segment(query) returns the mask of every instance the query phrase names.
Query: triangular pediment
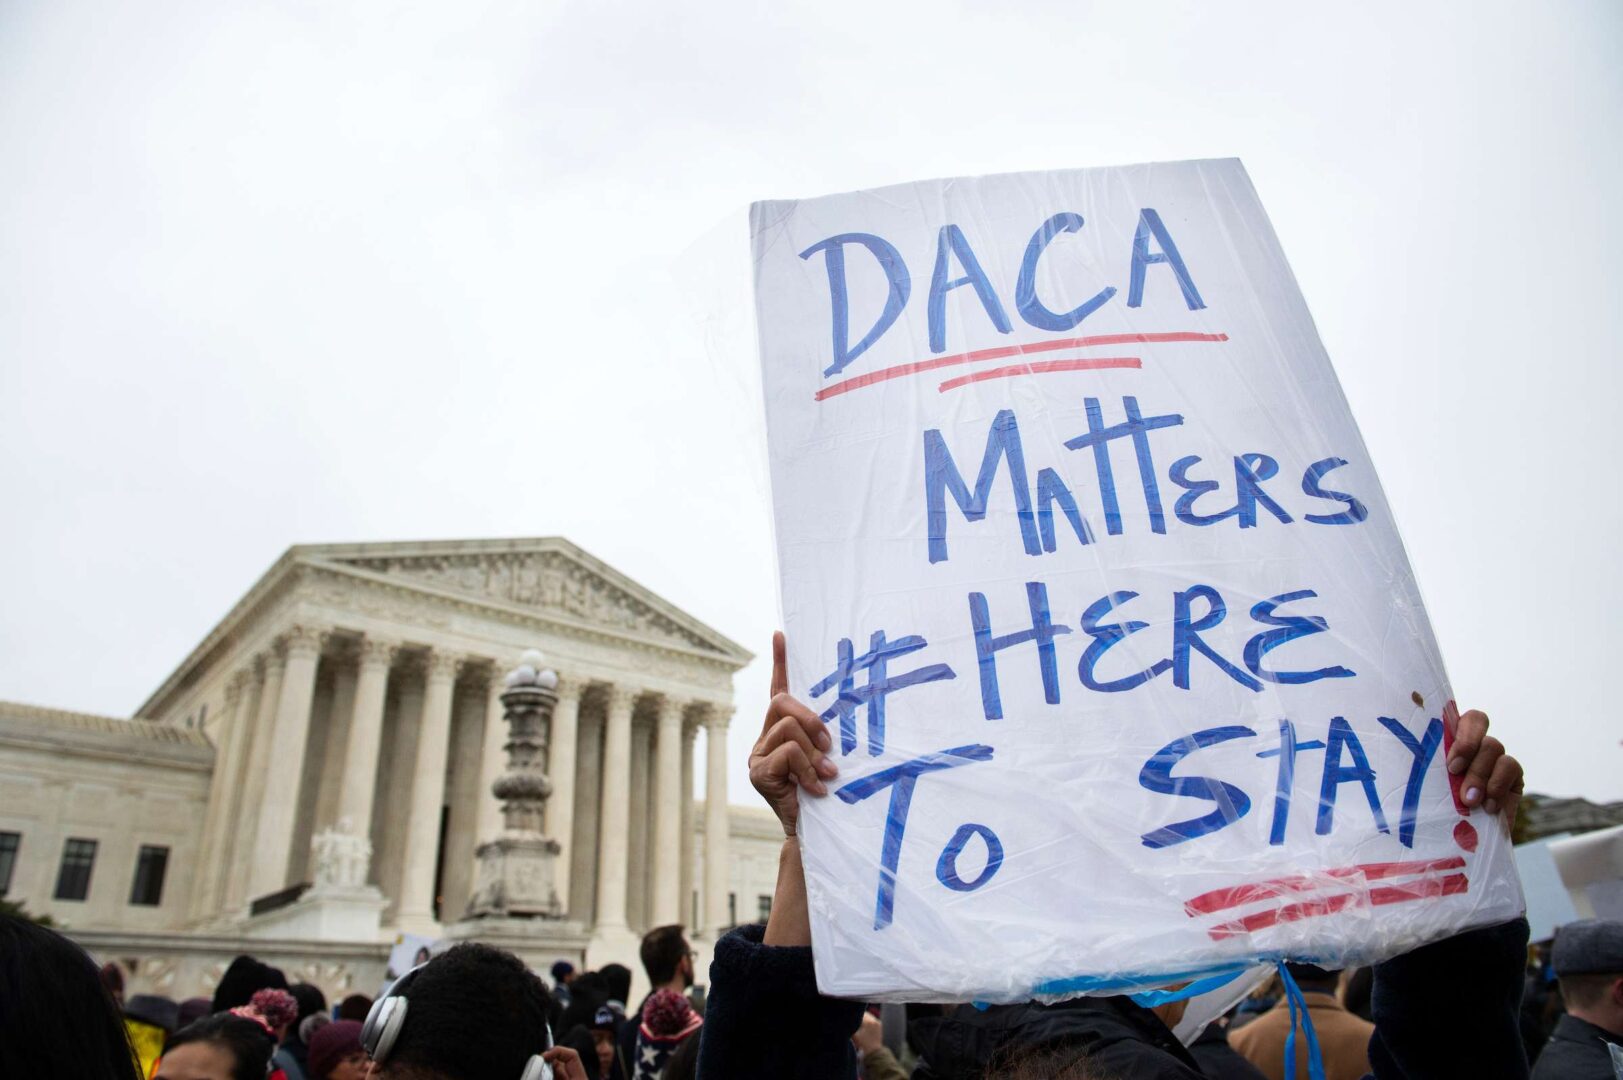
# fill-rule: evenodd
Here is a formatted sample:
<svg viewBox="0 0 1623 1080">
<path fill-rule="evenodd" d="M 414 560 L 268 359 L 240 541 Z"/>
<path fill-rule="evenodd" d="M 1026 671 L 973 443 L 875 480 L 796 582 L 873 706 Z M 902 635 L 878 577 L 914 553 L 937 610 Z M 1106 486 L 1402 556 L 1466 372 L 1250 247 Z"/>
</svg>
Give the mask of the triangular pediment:
<svg viewBox="0 0 1623 1080">
<path fill-rule="evenodd" d="M 747 650 L 561 537 L 529 540 L 320 545 L 293 549 L 300 560 L 343 567 L 423 587 L 584 622 L 604 630 L 673 643 L 743 664 L 751 658 Z"/>
</svg>

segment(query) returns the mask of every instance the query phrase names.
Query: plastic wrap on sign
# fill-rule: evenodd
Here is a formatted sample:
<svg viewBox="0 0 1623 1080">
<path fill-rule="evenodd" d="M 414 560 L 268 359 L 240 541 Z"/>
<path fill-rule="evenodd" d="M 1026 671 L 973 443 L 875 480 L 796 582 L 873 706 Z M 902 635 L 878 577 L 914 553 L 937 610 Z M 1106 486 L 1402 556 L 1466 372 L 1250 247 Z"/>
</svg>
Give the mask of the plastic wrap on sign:
<svg viewBox="0 0 1623 1080">
<path fill-rule="evenodd" d="M 1276 237 L 1240 162 L 1221 160 L 956 179 L 751 207 L 757 316 L 791 688 L 827 721 L 840 771 L 828 798 L 804 800 L 801 825 L 818 981 L 825 993 L 875 1000 L 1012 1001 L 1196 983 L 1282 956 L 1337 966 L 1374 961 L 1522 910 L 1508 839 L 1496 819 L 1458 803 L 1443 761 L 1457 716 L 1441 658 L 1379 479 Z"/>
</svg>

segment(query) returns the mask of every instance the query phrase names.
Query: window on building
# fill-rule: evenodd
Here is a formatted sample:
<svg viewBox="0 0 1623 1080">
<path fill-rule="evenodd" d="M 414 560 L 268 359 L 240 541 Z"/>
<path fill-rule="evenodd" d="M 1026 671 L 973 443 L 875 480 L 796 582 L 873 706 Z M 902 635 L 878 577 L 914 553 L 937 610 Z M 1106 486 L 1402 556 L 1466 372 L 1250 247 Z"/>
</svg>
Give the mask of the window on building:
<svg viewBox="0 0 1623 1080">
<path fill-rule="evenodd" d="M 199 711 L 196 725 L 198 729 L 204 728 L 206 724 L 207 710 L 207 705 L 206 703 L 201 706 Z"/>
<path fill-rule="evenodd" d="M 133 905 L 156 906 L 161 903 L 162 892 L 170 849 L 162 846 L 142 845 L 140 848 L 129 902 Z"/>
<path fill-rule="evenodd" d="M 758 895 L 758 921 L 762 923 L 767 922 L 770 917 L 773 899 L 771 895 Z"/>
<path fill-rule="evenodd" d="M 0 898 L 8 894 L 13 876 L 17 854 L 20 846 L 20 834 L 15 832 L 0 832 Z"/>
<path fill-rule="evenodd" d="M 729 892 L 728 897 L 728 925 L 733 926 L 738 924 L 737 911 L 737 897 L 736 893 Z"/>
<path fill-rule="evenodd" d="M 54 895 L 56 900 L 83 901 L 87 898 L 97 846 L 96 840 L 69 838 L 65 842 Z"/>
</svg>

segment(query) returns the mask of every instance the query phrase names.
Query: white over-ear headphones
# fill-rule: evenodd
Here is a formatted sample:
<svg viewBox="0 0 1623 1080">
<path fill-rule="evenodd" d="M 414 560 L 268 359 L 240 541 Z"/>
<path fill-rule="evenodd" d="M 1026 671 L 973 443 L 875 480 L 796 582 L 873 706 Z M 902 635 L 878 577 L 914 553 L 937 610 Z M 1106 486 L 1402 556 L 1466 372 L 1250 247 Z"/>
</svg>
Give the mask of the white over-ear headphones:
<svg viewBox="0 0 1623 1080">
<path fill-rule="evenodd" d="M 427 963 L 410 970 L 389 986 L 373 1004 L 363 1024 L 360 1039 L 362 1047 L 373 1061 L 382 1064 L 387 1060 L 404 1026 L 410 1003 L 404 992 Z M 538 1053 L 529 1058 L 518 1080 L 553 1080 L 553 1071 Z M 543 1022 L 542 1028 L 548 1050 L 552 1048 L 551 1029 Z"/>
</svg>

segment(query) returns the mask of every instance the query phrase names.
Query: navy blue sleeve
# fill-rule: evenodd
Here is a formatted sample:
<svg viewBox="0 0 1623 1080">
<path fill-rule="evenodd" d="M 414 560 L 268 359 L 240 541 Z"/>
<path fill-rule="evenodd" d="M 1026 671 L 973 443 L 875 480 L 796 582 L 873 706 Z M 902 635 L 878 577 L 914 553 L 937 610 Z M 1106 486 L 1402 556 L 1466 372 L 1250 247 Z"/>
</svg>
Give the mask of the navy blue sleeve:
<svg viewBox="0 0 1623 1080">
<path fill-rule="evenodd" d="M 764 925 L 738 927 L 718 941 L 710 970 L 710 983 L 699 1051 L 698 1077 L 702 1080 L 856 1080 L 857 1060 L 850 1039 L 861 1021 L 862 1004 L 823 996 L 817 990 L 810 947 L 775 947 L 763 945 Z"/>
<path fill-rule="evenodd" d="M 1376 1080 L 1411 1080 L 1448 1076 L 1524 1080 L 1530 1075 L 1518 1024 L 1529 932 L 1527 920 L 1520 918 L 1495 926 L 1470 931 L 1427 945 L 1375 966 L 1371 1002 L 1376 1031 L 1371 1040 L 1369 1054 Z"/>
</svg>

